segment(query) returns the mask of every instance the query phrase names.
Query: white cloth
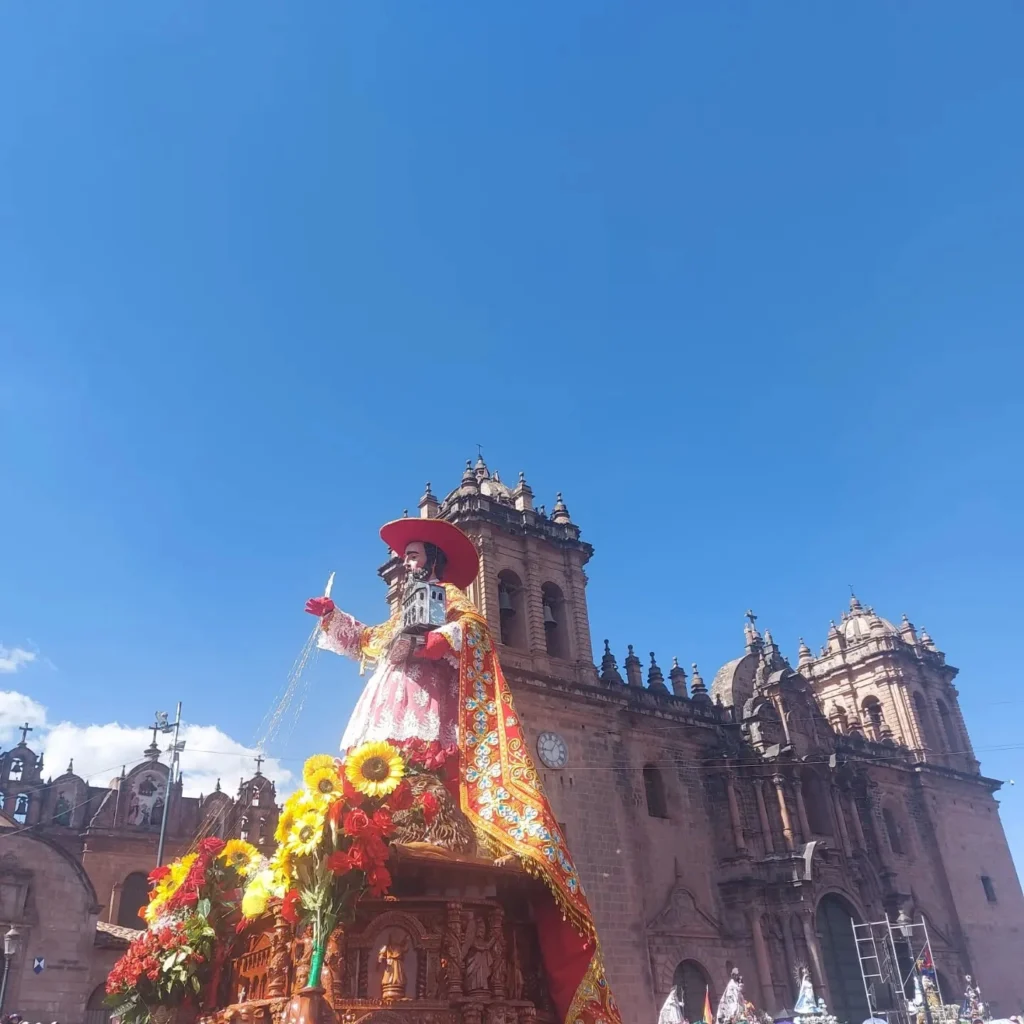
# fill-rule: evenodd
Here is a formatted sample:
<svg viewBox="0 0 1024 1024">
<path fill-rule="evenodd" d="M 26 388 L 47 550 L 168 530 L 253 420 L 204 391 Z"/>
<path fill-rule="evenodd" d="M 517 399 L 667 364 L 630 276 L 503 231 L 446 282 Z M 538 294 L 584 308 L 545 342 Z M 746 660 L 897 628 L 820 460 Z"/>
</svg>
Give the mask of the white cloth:
<svg viewBox="0 0 1024 1024">
<path fill-rule="evenodd" d="M 803 972 L 794 1009 L 795 1014 L 817 1014 L 818 1008 L 815 999 L 812 983 L 810 979 L 809 972 L 805 969 Z"/>
<path fill-rule="evenodd" d="M 461 648 L 461 626 L 455 621 L 432 631 L 444 636 L 451 648 L 451 654 L 439 660 L 410 657 L 405 663 L 393 664 L 384 656 L 368 680 L 351 716 L 341 741 L 342 750 L 373 740 L 404 740 L 416 738 L 430 742 L 439 741 L 442 746 L 453 746 L 458 742 L 457 717 L 458 685 L 457 656 Z M 318 646 L 322 649 L 357 659 L 361 656 L 360 644 L 366 627 L 352 616 L 335 608 L 319 635 Z"/>
</svg>

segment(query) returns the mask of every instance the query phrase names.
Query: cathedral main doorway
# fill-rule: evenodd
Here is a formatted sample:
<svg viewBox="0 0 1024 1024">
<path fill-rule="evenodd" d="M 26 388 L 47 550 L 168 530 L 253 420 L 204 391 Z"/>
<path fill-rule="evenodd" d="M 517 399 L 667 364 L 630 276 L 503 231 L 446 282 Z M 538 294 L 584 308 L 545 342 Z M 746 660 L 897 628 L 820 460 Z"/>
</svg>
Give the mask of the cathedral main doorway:
<svg viewBox="0 0 1024 1024">
<path fill-rule="evenodd" d="M 867 1019 L 869 1015 L 853 930 L 854 912 L 847 901 L 836 895 L 830 894 L 822 898 L 817 907 L 816 925 L 831 997 L 829 1009 L 839 1020 L 857 1024 Z"/>
<path fill-rule="evenodd" d="M 703 1019 L 704 1004 L 706 995 L 710 997 L 711 1005 L 715 1006 L 715 993 L 710 991 L 710 980 L 703 968 L 697 961 L 688 959 L 682 961 L 676 966 L 673 976 L 673 989 L 681 985 L 684 995 L 685 1016 L 688 1021 L 698 1022 Z"/>
</svg>

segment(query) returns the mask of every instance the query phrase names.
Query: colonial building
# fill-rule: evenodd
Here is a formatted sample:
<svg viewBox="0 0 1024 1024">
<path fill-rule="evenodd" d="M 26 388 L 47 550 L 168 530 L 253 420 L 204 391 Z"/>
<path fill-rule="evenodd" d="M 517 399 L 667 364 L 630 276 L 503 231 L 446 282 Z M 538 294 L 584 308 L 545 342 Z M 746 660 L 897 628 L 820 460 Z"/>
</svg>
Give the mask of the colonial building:
<svg viewBox="0 0 1024 1024">
<path fill-rule="evenodd" d="M 480 572 L 470 594 L 491 625 L 552 804 L 563 822 L 597 917 L 611 981 L 629 1024 L 652 1021 L 674 980 L 683 981 L 691 1019 L 698 1019 L 706 985 L 714 998 L 732 965 L 741 968 L 754 1001 L 771 1012 L 792 1004 L 795 970 L 805 962 L 839 1019 L 857 1023 L 868 1016 L 852 923 L 895 918 L 901 909 L 928 924 L 941 987 L 950 1002 L 959 996 L 967 973 L 980 980 L 986 996 L 1003 1015 L 1024 1008 L 1024 900 L 993 797 L 1001 783 L 981 775 L 959 707 L 955 672 L 929 636 L 904 619 L 898 627 L 854 598 L 816 657 L 801 640 L 796 669 L 749 613 L 740 650 L 706 684 L 695 664 L 689 674 L 675 662 L 664 672 L 652 653 L 646 665 L 630 646 L 621 671 L 606 641 L 599 668 L 593 664 L 584 567 L 593 553 L 559 494 L 550 514 L 537 506 L 523 476 L 510 488 L 480 459 L 442 501 L 427 486 L 418 513 L 455 522 L 473 538 L 480 552 Z M 393 561 L 380 572 L 393 581 Z"/>
<path fill-rule="evenodd" d="M 0 926 L 4 931 L 13 923 L 23 935 L 23 946 L 12 965 L 13 975 L 5 1006 L 33 1019 L 58 1020 L 65 1024 L 101 1024 L 110 1014 L 102 1008 L 102 985 L 110 967 L 129 941 L 131 930 L 143 927 L 138 915 L 148 899 L 147 875 L 155 867 L 160 827 L 167 798 L 169 767 L 161 761 L 156 732 L 139 763 L 102 786 L 92 786 L 74 772 L 73 762 L 57 779 L 45 777 L 43 758 L 30 748 L 27 724 L 17 745 L 0 756 Z M 277 819 L 274 783 L 260 772 L 262 758 L 257 760 L 255 775 L 241 782 L 234 800 L 219 789 L 206 797 L 183 797 L 180 777 L 172 786 L 166 817 L 165 861 L 184 853 L 198 835 L 238 836 L 272 848 Z"/>
</svg>

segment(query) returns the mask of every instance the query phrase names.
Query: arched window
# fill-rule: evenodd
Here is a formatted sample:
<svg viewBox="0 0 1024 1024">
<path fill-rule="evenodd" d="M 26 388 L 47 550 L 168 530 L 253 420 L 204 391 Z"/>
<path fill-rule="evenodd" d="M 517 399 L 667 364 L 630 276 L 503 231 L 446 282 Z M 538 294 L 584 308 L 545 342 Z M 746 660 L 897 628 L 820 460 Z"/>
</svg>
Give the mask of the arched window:
<svg viewBox="0 0 1024 1024">
<path fill-rule="evenodd" d="M 0 789 L 0 811 L 5 807 L 5 796 L 4 792 Z"/>
<path fill-rule="evenodd" d="M 149 884 L 146 874 L 141 872 L 133 872 L 127 876 L 123 882 L 117 922 L 119 926 L 138 929 L 144 926 L 138 914 L 141 909 L 148 904 Z"/>
<path fill-rule="evenodd" d="M 646 766 L 643 770 L 643 777 L 648 814 L 652 817 L 661 818 L 668 818 L 667 804 L 663 779 L 660 771 L 652 766 Z"/>
<path fill-rule="evenodd" d="M 947 751 L 952 752 L 957 752 L 959 745 L 957 739 L 956 730 L 950 714 L 949 708 L 942 699 L 936 699 L 936 706 L 939 718 L 947 746 Z"/>
<path fill-rule="evenodd" d="M 828 802 L 829 798 L 821 779 L 813 769 L 805 768 L 801 775 L 801 786 L 808 824 L 812 833 L 819 835 L 832 835 L 832 816 Z"/>
<path fill-rule="evenodd" d="M 258 822 L 257 842 L 262 843 L 266 840 L 267 832 L 267 820 L 265 817 L 261 817 Z"/>
<path fill-rule="evenodd" d="M 903 848 L 899 828 L 897 824 L 895 816 L 889 807 L 883 807 L 882 812 L 883 821 L 885 826 L 889 844 L 891 849 L 894 854 L 899 855 L 903 855 Z"/>
<path fill-rule="evenodd" d="M 682 961 L 677 965 L 673 974 L 672 987 L 677 993 L 681 990 L 684 1006 L 684 1015 L 687 1021 L 698 1022 L 703 1019 L 705 995 L 709 995 L 711 1005 L 716 1005 L 715 993 L 710 991 L 710 979 L 706 971 L 697 961 L 688 959 Z"/>
<path fill-rule="evenodd" d="M 880 701 L 876 696 L 867 696 L 862 704 L 863 718 L 867 723 L 871 738 L 879 742 L 882 738 L 883 710 Z"/>
<path fill-rule="evenodd" d="M 249 817 L 243 816 L 240 821 L 239 826 L 239 837 L 244 841 L 248 841 L 249 837 Z"/>
<path fill-rule="evenodd" d="M 14 812 L 12 816 L 15 821 L 21 824 L 26 824 L 29 811 L 29 795 L 25 793 L 20 793 L 16 795 Z"/>
<path fill-rule="evenodd" d="M 525 651 L 529 648 L 525 604 L 525 593 L 520 579 L 513 571 L 505 569 L 498 573 L 498 593 L 501 641 L 503 645 Z"/>
<path fill-rule="evenodd" d="M 253 807 L 258 807 L 260 803 L 260 792 L 258 788 L 254 786 L 251 793 L 250 805 Z"/>
<path fill-rule="evenodd" d="M 565 659 L 569 657 L 567 615 L 562 591 L 554 583 L 545 583 L 541 589 L 543 617 L 547 652 L 550 656 Z"/>
<path fill-rule="evenodd" d="M 23 758 L 16 757 L 11 760 L 9 776 L 10 781 L 18 781 L 22 780 L 24 772 L 24 763 Z"/>
</svg>

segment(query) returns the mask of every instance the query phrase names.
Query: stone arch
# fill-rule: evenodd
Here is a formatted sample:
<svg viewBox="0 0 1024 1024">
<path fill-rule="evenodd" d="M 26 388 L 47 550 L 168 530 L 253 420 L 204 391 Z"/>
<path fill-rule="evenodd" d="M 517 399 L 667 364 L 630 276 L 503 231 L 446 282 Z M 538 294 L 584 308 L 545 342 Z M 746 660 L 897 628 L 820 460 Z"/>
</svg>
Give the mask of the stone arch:
<svg viewBox="0 0 1024 1024">
<path fill-rule="evenodd" d="M 870 1014 L 864 990 L 853 926 L 863 920 L 862 913 L 849 895 L 838 890 L 829 890 L 822 895 L 817 904 L 814 922 L 829 994 L 829 1010 L 841 1020 L 854 1021 L 865 1020 Z"/>
<path fill-rule="evenodd" d="M 140 929 L 143 925 L 138 912 L 147 905 L 149 897 L 149 884 L 147 875 L 142 872 L 132 872 L 127 876 L 122 884 L 121 894 L 118 910 L 117 924 L 124 927 Z"/>
<path fill-rule="evenodd" d="M 497 573 L 500 634 L 500 642 L 505 646 L 524 651 L 529 650 L 529 625 L 527 615 L 527 596 L 520 576 L 510 568 L 504 568 Z"/>
<path fill-rule="evenodd" d="M 670 985 L 673 991 L 682 988 L 686 1019 L 695 1022 L 702 1020 L 705 995 L 709 993 L 712 1006 L 716 1005 L 716 994 L 711 987 L 711 975 L 700 961 L 689 957 L 679 961 L 674 968 Z"/>
<path fill-rule="evenodd" d="M 960 743 L 957 736 L 957 732 L 949 708 L 944 700 L 938 698 L 935 702 L 939 720 L 946 743 L 947 752 L 954 753 L 959 752 Z"/>
<path fill-rule="evenodd" d="M 571 650 L 568 608 L 561 587 L 550 581 L 544 583 L 541 588 L 541 598 L 546 650 L 550 656 L 565 659 L 571 658 Z"/>
</svg>

